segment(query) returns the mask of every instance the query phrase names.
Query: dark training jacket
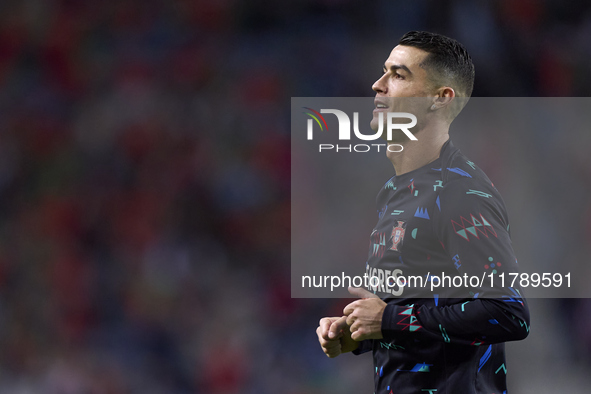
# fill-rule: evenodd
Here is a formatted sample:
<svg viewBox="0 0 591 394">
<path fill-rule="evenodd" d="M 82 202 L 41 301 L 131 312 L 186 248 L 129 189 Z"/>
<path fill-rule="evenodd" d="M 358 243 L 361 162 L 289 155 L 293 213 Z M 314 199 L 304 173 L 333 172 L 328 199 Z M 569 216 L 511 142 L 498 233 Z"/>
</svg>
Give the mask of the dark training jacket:
<svg viewBox="0 0 591 394">
<path fill-rule="evenodd" d="M 422 393 L 441 394 L 506 394 L 506 372 L 504 342 L 524 339 L 529 333 L 529 311 L 521 289 L 517 262 L 511 244 L 509 223 L 504 203 L 499 193 L 485 174 L 449 141 L 444 144 L 437 160 L 413 171 L 391 178 L 380 191 L 377 197 L 378 221 L 370 237 L 370 247 L 366 270 L 368 277 L 376 276 L 369 289 L 387 302 L 382 321 L 383 339 L 362 341 L 355 354 L 373 351 L 375 371 L 375 393 L 410 394 Z"/>
</svg>

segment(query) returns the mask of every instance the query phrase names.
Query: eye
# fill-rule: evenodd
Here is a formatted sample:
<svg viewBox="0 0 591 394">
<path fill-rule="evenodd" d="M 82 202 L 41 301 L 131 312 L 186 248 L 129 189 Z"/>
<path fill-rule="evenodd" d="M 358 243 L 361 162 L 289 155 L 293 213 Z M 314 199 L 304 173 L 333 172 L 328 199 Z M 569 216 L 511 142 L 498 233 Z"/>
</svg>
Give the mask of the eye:
<svg viewBox="0 0 591 394">
<path fill-rule="evenodd" d="M 404 77 L 398 73 L 395 73 L 395 78 L 398 79 L 404 79 Z"/>
</svg>

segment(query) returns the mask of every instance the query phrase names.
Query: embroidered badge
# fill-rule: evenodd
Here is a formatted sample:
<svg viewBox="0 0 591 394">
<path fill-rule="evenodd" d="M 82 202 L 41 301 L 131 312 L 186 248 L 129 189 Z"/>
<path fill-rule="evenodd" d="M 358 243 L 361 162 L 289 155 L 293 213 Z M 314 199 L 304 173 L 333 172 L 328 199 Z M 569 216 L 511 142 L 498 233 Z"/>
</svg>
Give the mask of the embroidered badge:
<svg viewBox="0 0 591 394">
<path fill-rule="evenodd" d="M 399 249 L 402 245 L 403 239 L 405 234 L 406 222 L 404 221 L 399 221 L 401 220 L 397 221 L 397 226 L 394 226 L 392 232 L 391 238 L 392 244 L 390 250 L 396 251 L 400 251 L 400 249 Z"/>
</svg>

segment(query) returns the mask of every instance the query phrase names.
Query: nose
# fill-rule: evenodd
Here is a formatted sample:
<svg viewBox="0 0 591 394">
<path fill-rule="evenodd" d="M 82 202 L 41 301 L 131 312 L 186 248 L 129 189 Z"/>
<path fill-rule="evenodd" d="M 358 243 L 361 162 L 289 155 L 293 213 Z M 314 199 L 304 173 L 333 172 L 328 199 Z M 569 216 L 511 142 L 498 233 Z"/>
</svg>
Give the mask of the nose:
<svg viewBox="0 0 591 394">
<path fill-rule="evenodd" d="M 380 77 L 377 81 L 376 80 L 372 86 L 372 90 L 376 91 L 374 92 L 385 94 L 387 89 L 386 86 L 384 79 L 386 75 L 385 73 L 382 77 Z"/>
</svg>

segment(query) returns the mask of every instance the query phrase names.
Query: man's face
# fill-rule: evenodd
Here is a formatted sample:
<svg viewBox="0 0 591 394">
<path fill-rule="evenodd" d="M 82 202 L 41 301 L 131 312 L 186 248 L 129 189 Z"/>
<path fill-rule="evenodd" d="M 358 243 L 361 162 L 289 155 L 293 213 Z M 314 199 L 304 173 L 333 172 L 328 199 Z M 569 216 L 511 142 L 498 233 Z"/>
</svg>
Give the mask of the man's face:
<svg viewBox="0 0 591 394">
<path fill-rule="evenodd" d="M 384 124 L 386 121 L 388 112 L 409 112 L 418 117 L 424 113 L 429 106 L 426 97 L 433 96 L 433 86 L 429 81 L 427 71 L 420 65 L 429 54 L 425 51 L 413 47 L 397 45 L 391 52 L 384 65 L 384 74 L 373 84 L 372 88 L 376 93 L 375 106 L 371 127 L 374 131 L 378 129 L 379 112 L 383 113 Z M 403 97 L 418 97 L 423 99 L 393 99 Z"/>
</svg>

